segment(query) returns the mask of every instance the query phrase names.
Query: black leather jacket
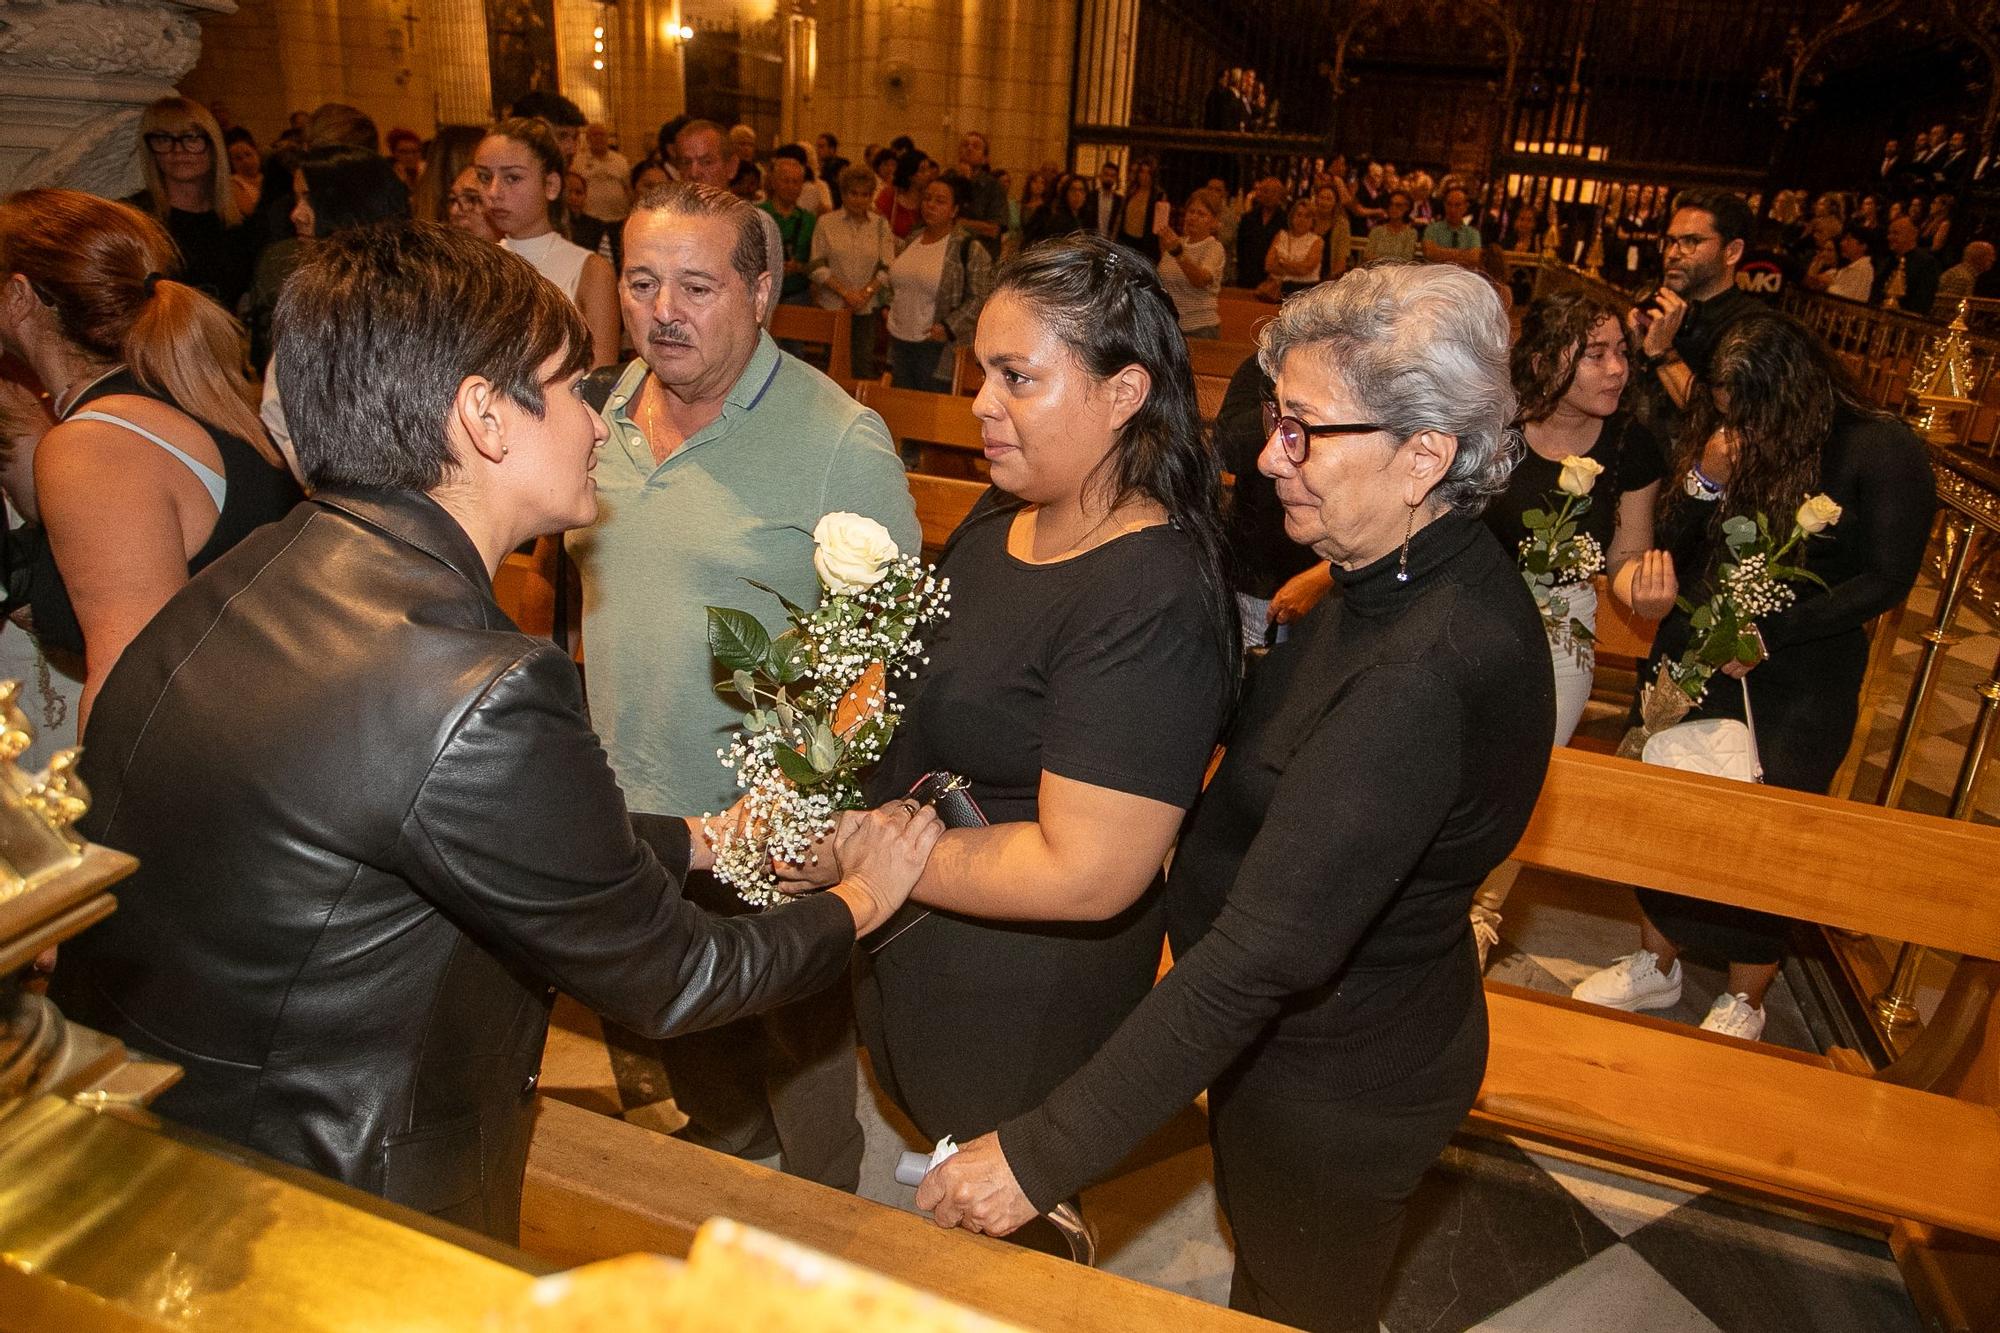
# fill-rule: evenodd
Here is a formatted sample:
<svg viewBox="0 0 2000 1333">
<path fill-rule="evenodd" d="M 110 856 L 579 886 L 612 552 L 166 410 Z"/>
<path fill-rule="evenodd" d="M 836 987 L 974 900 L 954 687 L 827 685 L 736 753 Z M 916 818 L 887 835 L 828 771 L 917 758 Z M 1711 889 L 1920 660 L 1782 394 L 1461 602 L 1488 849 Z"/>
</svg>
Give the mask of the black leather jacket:
<svg viewBox="0 0 2000 1333">
<path fill-rule="evenodd" d="M 681 820 L 631 815 L 584 713 L 576 669 L 550 642 L 520 634 L 494 602 L 483 563 L 465 532 L 431 499 L 412 492 L 333 490 L 252 535 L 175 597 L 125 651 L 93 707 L 82 771 L 96 798 L 84 831 L 141 859 L 112 917 L 63 948 L 53 993 L 69 1016 L 186 1067 L 186 1079 L 156 1103 L 163 1115 L 511 1242 L 515 1238 L 533 1092 L 553 996 L 563 990 L 619 1023 L 657 1036 L 700 1028 L 812 993 L 842 979 L 854 937 L 846 906 L 825 894 L 757 916 L 717 919 L 681 899 L 689 843 Z"/>
</svg>

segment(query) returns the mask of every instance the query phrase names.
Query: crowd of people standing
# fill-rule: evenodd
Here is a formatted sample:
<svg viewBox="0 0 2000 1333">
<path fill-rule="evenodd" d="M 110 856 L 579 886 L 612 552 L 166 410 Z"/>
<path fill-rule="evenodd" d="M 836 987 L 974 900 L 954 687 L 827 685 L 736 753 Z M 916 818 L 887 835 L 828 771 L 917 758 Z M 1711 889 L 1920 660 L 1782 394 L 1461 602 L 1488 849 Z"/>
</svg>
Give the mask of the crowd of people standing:
<svg viewBox="0 0 2000 1333">
<path fill-rule="evenodd" d="M 1843 517 L 1803 558 L 1822 583 L 1760 623 L 1765 656 L 1726 668 L 1697 715 L 1754 716 L 1771 782 L 1824 791 L 1853 724 L 1870 620 L 1910 591 L 1935 507 L 1920 445 L 1859 395 L 1813 335 L 1737 286 L 1760 223 L 1745 199 L 1714 189 L 1632 204 L 1659 291 L 1632 311 L 1580 292 L 1541 298 L 1510 328 L 1501 244 L 1536 235 L 1468 180 L 1329 158 L 1304 178 L 1166 196 L 1149 162 L 1030 173 L 1017 202 L 973 130 L 945 169 L 906 139 L 848 161 L 834 135 L 766 150 L 748 128 L 677 117 L 636 164 L 562 99 L 538 95 L 492 125 L 386 138 L 354 108 L 322 107 L 264 159 L 198 104 L 170 98 L 147 113 L 148 194 L 125 204 L 49 189 L 0 202 L 0 348 L 27 369 L 0 397 L 8 499 L 26 520 L 21 604 L 51 657 L 76 656 L 94 837 L 141 857 L 124 909 L 56 959 L 53 986 L 69 1013 L 187 1067 L 161 1113 L 509 1241 L 516 1227 L 531 1091 L 554 995 L 570 993 L 659 1058 L 694 1142 L 852 1191 L 860 1168 L 856 1047 L 924 1135 L 962 1141 L 918 1194 L 939 1223 L 1007 1235 L 1084 1189 L 1205 1088 L 1219 1194 L 1237 1247 L 1232 1305 L 1303 1328 L 1374 1329 L 1411 1192 L 1471 1107 L 1486 1061 L 1480 921 L 1590 685 L 1588 643 L 1552 632 L 1520 574 L 1527 518 L 1583 459 L 1605 476 L 1589 516 L 1612 598 L 1661 625 L 1651 670 L 1688 640 L 1688 603 L 1720 578 L 1724 525 L 1828 494 Z M 709 872 L 734 778 L 715 756 L 742 716 L 714 687 L 704 616 L 754 585 L 801 604 L 817 597 L 812 531 L 828 512 L 865 515 L 908 552 L 923 540 L 901 462 L 882 419 L 771 336 L 783 303 L 852 311 L 856 373 L 937 388 L 963 353 L 985 376 L 970 399 L 993 483 L 938 557 L 953 598 L 860 812 L 786 879 L 800 901 L 752 914 Z M 1582 982 L 1578 998 L 1630 1010 L 1674 1003 L 1683 951 L 1728 964 L 1730 984 L 1703 1026 L 1755 1040 L 1783 934 L 1769 918 L 1648 895 L 1637 950 Z M 578 578 L 588 674 L 558 644 L 521 635 L 492 597 L 499 565 L 525 545 Z M 1215 337 L 1229 280 L 1281 302 L 1204 432 L 1188 340 Z M 984 820 L 949 829 L 908 794 L 937 771 L 955 773 Z M 230 315 L 263 313 L 260 400 Z M 1906 249 L 1886 280 L 1905 299 L 1922 277 Z"/>
</svg>

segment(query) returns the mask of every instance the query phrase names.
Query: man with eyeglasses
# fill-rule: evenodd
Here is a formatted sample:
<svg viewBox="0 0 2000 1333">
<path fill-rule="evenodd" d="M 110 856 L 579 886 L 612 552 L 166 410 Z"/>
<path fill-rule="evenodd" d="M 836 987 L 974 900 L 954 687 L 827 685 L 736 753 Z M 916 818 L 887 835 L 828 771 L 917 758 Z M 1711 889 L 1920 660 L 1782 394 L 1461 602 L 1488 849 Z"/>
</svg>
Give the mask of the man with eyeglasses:
<svg viewBox="0 0 2000 1333">
<path fill-rule="evenodd" d="M 1676 200 L 1663 245 L 1665 268 L 1664 281 L 1653 297 L 1640 302 L 1628 316 L 1628 327 L 1638 354 L 1634 359 L 1635 370 L 1653 373 L 1676 409 L 1685 407 L 1694 382 L 1705 377 L 1712 352 L 1727 328 L 1741 317 L 1762 308 L 1762 303 L 1736 286 L 1736 277 L 1754 221 L 1747 204 L 1738 195 L 1717 188 L 1685 191 Z"/>
</svg>

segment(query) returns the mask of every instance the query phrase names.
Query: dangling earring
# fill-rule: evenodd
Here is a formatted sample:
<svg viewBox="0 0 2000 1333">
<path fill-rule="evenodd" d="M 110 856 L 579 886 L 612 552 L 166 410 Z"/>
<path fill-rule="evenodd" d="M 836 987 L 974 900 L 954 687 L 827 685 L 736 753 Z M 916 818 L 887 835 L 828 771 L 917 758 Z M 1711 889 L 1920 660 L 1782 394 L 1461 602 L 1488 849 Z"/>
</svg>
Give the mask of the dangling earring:
<svg viewBox="0 0 2000 1333">
<path fill-rule="evenodd" d="M 1409 505 L 1406 517 L 1406 531 L 1401 545 L 1398 571 L 1395 577 L 1400 584 L 1409 580 L 1408 564 L 1409 549 L 1412 536 L 1416 505 Z"/>
</svg>

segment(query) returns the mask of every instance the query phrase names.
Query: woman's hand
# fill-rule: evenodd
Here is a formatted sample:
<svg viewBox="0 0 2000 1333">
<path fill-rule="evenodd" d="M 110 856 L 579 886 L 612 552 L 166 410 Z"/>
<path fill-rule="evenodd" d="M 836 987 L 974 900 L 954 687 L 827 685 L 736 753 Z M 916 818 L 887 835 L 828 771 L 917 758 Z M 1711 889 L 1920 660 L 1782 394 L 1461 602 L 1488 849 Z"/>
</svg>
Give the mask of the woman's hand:
<svg viewBox="0 0 2000 1333">
<path fill-rule="evenodd" d="M 1293 623 L 1309 613 L 1332 589 L 1332 579 L 1329 564 L 1317 564 L 1286 582 L 1274 593 L 1269 605 L 1268 616 L 1271 623 L 1281 625 Z"/>
<path fill-rule="evenodd" d="M 929 329 L 927 336 L 928 340 L 941 343 L 947 340 L 948 332 L 945 326 L 941 323 L 936 323 Z"/>
<path fill-rule="evenodd" d="M 1000 1146 L 996 1133 L 989 1133 L 961 1147 L 960 1151 L 932 1168 L 918 1187 L 916 1206 L 932 1213 L 932 1220 L 940 1227 L 957 1227 L 993 1236 L 1006 1236 L 1039 1215 L 1021 1190 Z"/>
<path fill-rule="evenodd" d="M 881 926 L 908 899 L 944 827 L 934 810 L 904 798 L 861 816 L 836 833 L 835 850 L 845 873 L 829 891 L 846 902 L 856 921 L 857 935 L 864 935 Z"/>
<path fill-rule="evenodd" d="M 860 811 L 843 811 L 838 814 L 834 829 L 813 844 L 802 863 L 793 863 L 772 858 L 772 868 L 780 891 L 789 894 L 802 894 L 825 888 L 839 881 L 841 874 L 840 844 L 853 825 L 865 817 Z"/>
<path fill-rule="evenodd" d="M 1619 580 L 1625 583 L 1623 598 L 1638 617 L 1650 620 L 1660 620 L 1673 608 L 1678 592 L 1677 578 L 1671 554 L 1664 550 L 1652 549 L 1642 553 L 1627 565 L 1628 576 Z"/>
</svg>

